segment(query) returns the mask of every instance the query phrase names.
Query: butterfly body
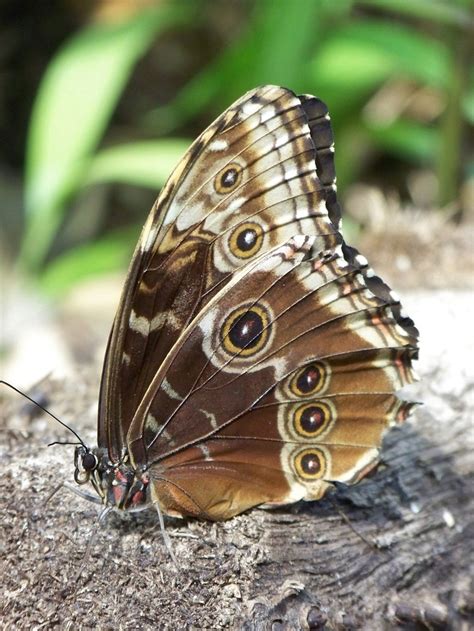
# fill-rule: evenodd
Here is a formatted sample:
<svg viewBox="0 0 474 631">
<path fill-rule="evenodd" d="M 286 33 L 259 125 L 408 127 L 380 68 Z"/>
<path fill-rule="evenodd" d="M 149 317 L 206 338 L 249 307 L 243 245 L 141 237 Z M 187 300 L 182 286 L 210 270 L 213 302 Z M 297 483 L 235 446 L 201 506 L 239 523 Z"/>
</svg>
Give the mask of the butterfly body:
<svg viewBox="0 0 474 631">
<path fill-rule="evenodd" d="M 318 99 L 273 86 L 264 86 L 247 94 L 229 108 L 195 141 L 163 190 L 147 220 L 131 264 L 106 352 L 99 405 L 98 449 L 76 451 L 76 481 L 91 481 L 105 505 L 132 511 L 156 504 L 165 514 L 223 520 L 259 504 L 276 505 L 321 498 L 335 481 L 353 484 L 377 464 L 382 437 L 388 427 L 404 420 L 413 406 L 396 398 L 395 391 L 414 379 L 410 364 L 417 347 L 417 332 L 411 320 L 401 315 L 399 302 L 356 251 L 345 244 L 339 230 L 340 211 L 336 199 L 332 133 L 326 106 Z"/>
<path fill-rule="evenodd" d="M 95 490 L 105 505 L 121 510 L 136 511 L 146 509 L 150 504 L 149 493 L 149 474 L 144 471 L 138 471 L 131 467 L 125 456 L 121 463 L 111 463 L 107 450 L 103 448 L 95 448 L 91 449 L 81 446 L 76 448 L 75 459 L 76 470 L 75 477 L 77 483 L 82 484 L 91 482 Z"/>
</svg>

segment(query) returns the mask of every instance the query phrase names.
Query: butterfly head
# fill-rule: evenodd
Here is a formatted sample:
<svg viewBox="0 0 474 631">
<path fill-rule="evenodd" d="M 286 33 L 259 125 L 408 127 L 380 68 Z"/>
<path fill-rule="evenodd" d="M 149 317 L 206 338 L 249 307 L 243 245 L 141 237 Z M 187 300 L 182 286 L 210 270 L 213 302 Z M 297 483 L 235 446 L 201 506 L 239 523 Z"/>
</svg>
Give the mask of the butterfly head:
<svg viewBox="0 0 474 631">
<path fill-rule="evenodd" d="M 80 485 L 85 484 L 91 480 L 91 477 L 97 469 L 99 464 L 99 460 L 97 454 L 87 446 L 82 444 L 77 447 L 76 446 L 74 460 L 75 465 L 74 478 L 76 483 Z"/>
<path fill-rule="evenodd" d="M 123 461 L 115 464 L 110 462 L 107 451 L 99 448 L 92 449 L 81 444 L 75 451 L 75 471 L 74 476 L 76 483 L 81 485 L 91 482 L 94 488 L 106 506 L 127 510 L 141 510 L 147 505 L 149 479 L 148 474 L 135 471 L 125 457 Z"/>
</svg>

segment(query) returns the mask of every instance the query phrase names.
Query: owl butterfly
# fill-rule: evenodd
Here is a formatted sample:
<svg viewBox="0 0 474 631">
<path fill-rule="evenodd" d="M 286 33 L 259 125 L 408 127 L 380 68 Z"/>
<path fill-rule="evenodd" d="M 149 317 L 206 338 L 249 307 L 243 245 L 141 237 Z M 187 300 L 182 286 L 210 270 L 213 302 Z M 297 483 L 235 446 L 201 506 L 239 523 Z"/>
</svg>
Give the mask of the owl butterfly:
<svg viewBox="0 0 474 631">
<path fill-rule="evenodd" d="M 249 92 L 224 112 L 193 144 L 164 187 L 149 216 L 132 259 L 107 348 L 100 392 L 97 448 L 77 447 L 75 478 L 80 485 L 90 481 L 106 507 L 137 510 L 153 505 L 167 515 L 218 520 L 229 518 L 257 505 L 278 505 L 321 498 L 335 481 L 353 485 L 377 464 L 382 437 L 389 426 L 404 421 L 413 405 L 398 399 L 394 391 L 414 380 L 411 364 L 417 350 L 417 332 L 411 319 L 402 316 L 399 302 L 355 250 L 346 246 L 339 231 L 340 214 L 335 191 L 334 146 L 327 107 L 319 99 L 266 85 Z"/>
</svg>

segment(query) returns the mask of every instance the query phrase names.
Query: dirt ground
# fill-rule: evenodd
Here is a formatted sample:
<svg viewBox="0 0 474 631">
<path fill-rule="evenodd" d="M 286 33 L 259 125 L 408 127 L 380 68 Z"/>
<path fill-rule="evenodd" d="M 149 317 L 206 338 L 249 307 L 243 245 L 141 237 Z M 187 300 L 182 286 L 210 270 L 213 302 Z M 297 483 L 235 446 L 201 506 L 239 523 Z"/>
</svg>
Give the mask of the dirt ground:
<svg viewBox="0 0 474 631">
<path fill-rule="evenodd" d="M 316 503 L 303 503 L 277 511 L 255 510 L 222 524 L 170 521 L 167 526 L 180 567 L 174 567 L 164 545 L 154 513 L 110 515 L 105 524 L 97 523 L 97 507 L 65 489 L 46 501 L 59 482 L 72 480 L 72 446 L 45 447 L 63 433 L 43 416 L 32 418 L 31 407 L 4 392 L 5 423 L 1 435 L 1 477 L 2 529 L 0 614 L 2 629 L 80 629 L 384 629 L 401 628 L 468 629 L 474 626 L 474 604 L 469 577 L 473 575 L 472 542 L 474 534 L 472 396 L 473 335 L 467 335 L 474 317 L 471 291 L 440 291 L 405 293 L 406 310 L 413 315 L 422 332 L 422 353 L 418 368 L 422 380 L 409 394 L 425 403 L 405 426 L 390 433 L 384 449 L 384 467 L 373 477 L 353 489 L 339 489 L 332 498 Z M 62 419 L 72 420 L 88 441 L 94 440 L 97 375 L 96 368 L 78 372 L 76 380 L 48 380 L 39 388 L 50 406 Z"/>
</svg>

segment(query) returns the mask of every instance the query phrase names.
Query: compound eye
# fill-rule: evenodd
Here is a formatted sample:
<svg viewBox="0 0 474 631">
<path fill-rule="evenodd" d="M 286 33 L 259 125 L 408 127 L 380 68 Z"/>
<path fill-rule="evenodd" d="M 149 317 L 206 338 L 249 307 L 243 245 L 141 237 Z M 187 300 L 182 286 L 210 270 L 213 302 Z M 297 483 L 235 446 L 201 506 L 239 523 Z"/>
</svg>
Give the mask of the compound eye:
<svg viewBox="0 0 474 631">
<path fill-rule="evenodd" d="M 86 471 L 92 471 L 96 468 L 98 464 L 98 460 L 96 455 L 90 452 L 88 452 L 83 455 L 82 460 L 82 468 Z"/>
</svg>

